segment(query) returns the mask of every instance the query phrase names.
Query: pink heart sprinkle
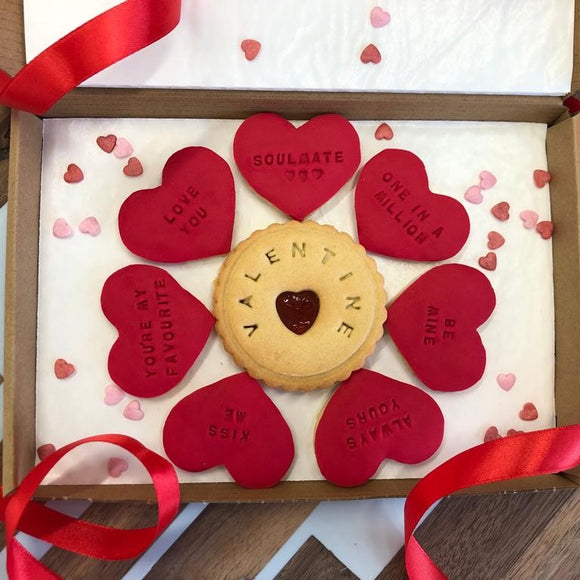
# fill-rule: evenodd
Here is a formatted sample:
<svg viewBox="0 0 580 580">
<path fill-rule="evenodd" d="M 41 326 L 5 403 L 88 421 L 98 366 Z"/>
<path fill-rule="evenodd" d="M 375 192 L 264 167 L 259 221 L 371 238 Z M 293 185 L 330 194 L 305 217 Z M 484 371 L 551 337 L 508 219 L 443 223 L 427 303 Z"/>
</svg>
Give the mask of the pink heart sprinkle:
<svg viewBox="0 0 580 580">
<path fill-rule="evenodd" d="M 496 426 L 490 426 L 486 431 L 486 432 L 484 436 L 484 442 L 493 441 L 491 440 L 501 439 L 501 435 L 500 435 Z"/>
<path fill-rule="evenodd" d="M 39 446 L 37 449 L 37 454 L 40 460 L 42 461 L 47 457 L 56 451 L 56 449 L 54 445 L 49 443 Z"/>
<path fill-rule="evenodd" d="M 475 185 L 468 188 L 464 195 L 464 198 L 471 203 L 480 204 L 483 200 L 482 189 L 479 185 Z"/>
<path fill-rule="evenodd" d="M 391 140 L 394 136 L 392 128 L 388 124 L 383 122 L 377 128 L 374 135 L 377 140 Z"/>
<path fill-rule="evenodd" d="M 538 213 L 532 210 L 525 210 L 520 212 L 519 216 L 523 223 L 524 228 L 529 229 L 534 228 L 539 218 Z"/>
<path fill-rule="evenodd" d="M 528 421 L 532 421 L 538 419 L 538 413 L 537 409 L 533 403 L 529 402 L 525 403 L 522 409 L 519 413 L 520 420 Z"/>
<path fill-rule="evenodd" d="M 87 234 L 93 237 L 99 235 L 101 231 L 99 223 L 95 217 L 86 217 L 79 225 L 79 231 L 82 233 Z"/>
<path fill-rule="evenodd" d="M 129 141 L 124 138 L 118 138 L 115 146 L 112 152 L 115 157 L 120 158 L 125 158 L 130 156 L 133 152 L 133 147 Z"/>
<path fill-rule="evenodd" d="M 496 379 L 499 386 L 506 392 L 510 390 L 514 385 L 516 381 L 516 376 L 512 373 L 505 374 L 499 374 Z"/>
<path fill-rule="evenodd" d="M 261 49 L 261 44 L 259 41 L 252 39 L 246 39 L 241 42 L 240 47 L 244 53 L 245 57 L 248 61 L 254 60 L 258 55 Z"/>
<path fill-rule="evenodd" d="M 104 401 L 106 405 L 112 406 L 117 404 L 125 397 L 125 393 L 118 386 L 114 384 L 109 384 L 105 389 L 105 396 Z"/>
<path fill-rule="evenodd" d="M 388 25 L 390 22 L 391 18 L 390 14 L 379 7 L 375 6 L 371 11 L 370 15 L 371 25 L 375 28 L 379 28 Z"/>
<path fill-rule="evenodd" d="M 504 245 L 506 239 L 502 235 L 495 231 L 492 231 L 487 234 L 488 240 L 487 246 L 490 250 L 494 250 Z"/>
<path fill-rule="evenodd" d="M 479 175 L 480 181 L 480 185 L 481 189 L 486 190 L 490 189 L 496 184 L 497 180 L 494 174 L 484 169 Z"/>
<path fill-rule="evenodd" d="M 53 233 L 54 237 L 61 239 L 67 238 L 73 235 L 73 230 L 64 218 L 59 218 L 55 220 L 53 227 Z"/>
<path fill-rule="evenodd" d="M 111 457 L 108 461 L 107 468 L 109 475 L 114 478 L 118 478 L 123 472 L 127 471 L 129 466 L 127 460 L 117 457 Z"/>
<path fill-rule="evenodd" d="M 123 411 L 123 415 L 129 420 L 138 421 L 143 419 L 145 413 L 141 409 L 139 401 L 133 400 L 128 403 Z"/>
</svg>

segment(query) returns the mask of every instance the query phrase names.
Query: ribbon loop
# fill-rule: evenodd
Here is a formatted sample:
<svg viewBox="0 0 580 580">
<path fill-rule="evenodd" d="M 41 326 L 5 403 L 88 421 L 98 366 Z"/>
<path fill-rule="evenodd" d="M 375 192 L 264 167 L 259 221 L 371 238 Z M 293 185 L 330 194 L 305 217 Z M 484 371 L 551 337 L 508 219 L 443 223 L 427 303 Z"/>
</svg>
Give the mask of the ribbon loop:
<svg viewBox="0 0 580 580">
<path fill-rule="evenodd" d="M 521 434 L 488 442 L 467 450 L 453 457 L 432 471 L 416 484 L 409 494 L 405 504 L 405 556 L 407 571 L 411 580 L 437 580 L 446 578 L 425 552 L 412 534 L 423 515 L 434 502 L 456 491 L 496 481 L 502 481 L 555 473 L 569 469 L 580 464 L 580 424 Z"/>
<path fill-rule="evenodd" d="M 28 578 L 52 579 L 60 578 L 34 558 L 15 538 L 16 531 L 20 530 L 64 549 L 90 557 L 112 560 L 133 558 L 143 553 L 166 528 L 176 515 L 179 505 L 179 483 L 174 469 L 170 462 L 147 448 L 131 437 L 113 434 L 86 438 L 65 446 L 51 454 L 31 471 L 12 494 L 2 500 L 0 517 L 5 518 L 8 576 L 15 579 Z M 151 476 L 158 501 L 158 520 L 155 526 L 131 530 L 116 529 L 78 520 L 31 501 L 33 494 L 47 474 L 62 457 L 75 448 L 91 442 L 102 442 L 114 444 L 130 452 L 141 462 Z"/>
<path fill-rule="evenodd" d="M 155 42 L 173 30 L 179 22 L 181 14 L 181 0 L 127 0 L 82 25 L 44 50 L 28 64 L 13 78 L 0 69 L 0 104 L 41 115 L 45 113 L 65 94 L 90 77 L 107 67 Z"/>
</svg>

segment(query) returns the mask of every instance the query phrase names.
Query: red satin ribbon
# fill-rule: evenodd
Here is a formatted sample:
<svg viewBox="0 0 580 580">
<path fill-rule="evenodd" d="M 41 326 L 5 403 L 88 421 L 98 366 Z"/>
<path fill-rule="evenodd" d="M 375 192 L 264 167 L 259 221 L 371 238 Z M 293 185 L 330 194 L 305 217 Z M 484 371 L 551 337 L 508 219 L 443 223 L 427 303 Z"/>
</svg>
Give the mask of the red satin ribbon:
<svg viewBox="0 0 580 580">
<path fill-rule="evenodd" d="M 441 580 L 447 578 L 425 552 L 412 534 L 423 515 L 434 502 L 456 491 L 490 482 L 523 478 L 554 473 L 567 470 L 580 464 L 580 425 L 569 426 L 522 434 L 496 440 L 477 446 L 455 456 L 432 471 L 420 481 L 411 491 L 405 503 L 405 555 L 407 572 L 411 580 Z"/>
<path fill-rule="evenodd" d="M 179 22 L 181 13 L 181 0 L 128 0 L 87 22 L 50 46 L 19 71 L 14 79 L 0 69 L 0 104 L 41 115 L 45 113 L 65 94 L 84 81 L 98 72 L 133 53 L 155 42 L 173 30 Z"/>
<path fill-rule="evenodd" d="M 66 550 L 92 557 L 110 560 L 134 558 L 144 552 L 165 529 L 177 514 L 180 496 L 177 476 L 170 462 L 147 448 L 131 437 L 113 434 L 86 438 L 65 446 L 51 454 L 32 470 L 13 493 L 0 501 L 0 518 L 5 520 L 8 576 L 14 580 L 33 580 L 56 579 L 60 577 L 36 560 L 15 538 L 16 531 L 20 530 Z M 106 442 L 119 446 L 133 454 L 145 467 L 152 478 L 158 504 L 158 517 L 156 526 L 131 530 L 116 529 L 81 521 L 31 501 L 34 492 L 48 473 L 61 458 L 73 449 L 90 442 Z"/>
</svg>

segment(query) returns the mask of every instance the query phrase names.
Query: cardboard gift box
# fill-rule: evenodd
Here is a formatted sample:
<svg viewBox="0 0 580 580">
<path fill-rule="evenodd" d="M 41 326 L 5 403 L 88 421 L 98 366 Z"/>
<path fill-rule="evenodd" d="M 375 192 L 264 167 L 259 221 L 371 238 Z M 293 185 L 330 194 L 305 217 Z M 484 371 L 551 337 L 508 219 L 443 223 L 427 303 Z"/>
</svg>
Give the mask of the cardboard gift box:
<svg viewBox="0 0 580 580">
<path fill-rule="evenodd" d="M 553 176 L 551 187 L 552 219 L 556 225 L 553 246 L 556 352 L 555 392 L 557 425 L 580 423 L 580 401 L 577 384 L 580 366 L 576 351 L 580 338 L 580 306 L 577 299 L 580 277 L 580 117 L 568 117 L 560 97 L 483 95 L 334 92 L 257 91 L 159 89 L 99 89 L 83 88 L 73 91 L 47 112 L 46 118 L 84 117 L 109 118 L 209 118 L 240 119 L 261 111 L 276 112 L 290 119 L 306 119 L 321 113 L 339 113 L 352 120 L 371 120 L 385 118 L 396 120 L 500 121 L 545 123 L 549 125 L 547 141 L 548 167 Z M 36 449 L 35 424 L 39 220 L 43 135 L 43 120 L 31 114 L 14 111 L 12 119 L 7 256 L 5 356 L 4 453 L 3 485 L 6 492 L 14 488 L 34 465 Z M 285 481 L 270 489 L 249 490 L 232 483 L 188 483 L 181 486 L 183 501 L 276 501 L 306 499 L 355 499 L 406 495 L 417 481 L 412 479 L 372 480 L 357 488 L 340 488 L 324 481 Z M 103 500 L 150 500 L 155 496 L 151 485 L 52 485 L 40 487 L 37 496 L 43 498 L 87 498 Z M 564 473 L 482 486 L 475 492 L 573 487 L 580 483 L 580 470 L 574 469 Z M 575 47 L 573 88 L 580 88 L 580 50 Z M 580 32 L 580 19 L 576 17 L 576 33 Z"/>
</svg>

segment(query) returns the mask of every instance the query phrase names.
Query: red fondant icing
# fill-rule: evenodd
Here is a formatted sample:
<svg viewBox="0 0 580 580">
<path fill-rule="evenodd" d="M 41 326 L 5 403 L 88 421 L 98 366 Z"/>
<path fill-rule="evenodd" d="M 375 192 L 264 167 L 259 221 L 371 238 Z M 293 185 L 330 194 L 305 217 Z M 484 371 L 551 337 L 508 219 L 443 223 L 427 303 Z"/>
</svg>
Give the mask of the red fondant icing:
<svg viewBox="0 0 580 580">
<path fill-rule="evenodd" d="M 355 129 L 345 118 L 336 114 L 326 114 L 315 117 L 298 128 L 277 114 L 262 113 L 249 118 L 239 127 L 234 140 L 234 156 L 240 172 L 257 193 L 288 215 L 298 220 L 302 220 L 332 197 L 353 175 L 360 163 L 360 142 Z"/>
<path fill-rule="evenodd" d="M 163 394 L 177 385 L 188 371 L 205 345 L 214 323 L 214 318 L 204 305 L 182 287 L 163 269 L 147 265 L 131 265 L 117 271 L 108 278 L 104 285 L 101 296 L 101 307 L 108 320 L 117 328 L 119 335 L 109 354 L 108 365 L 109 373 L 113 381 L 126 392 L 136 397 L 155 397 Z"/>
<path fill-rule="evenodd" d="M 431 261 L 447 259 L 458 253 L 465 243 L 469 234 L 470 226 L 468 215 L 461 203 L 450 197 L 433 193 L 429 189 L 427 175 L 423 162 L 411 152 L 397 149 L 387 149 L 374 156 L 363 168 L 356 187 L 355 206 L 359 241 L 369 251 L 392 257 L 410 260 Z"/>
<path fill-rule="evenodd" d="M 382 462 L 387 459 L 409 464 L 415 464 L 426 460 L 434 454 L 441 444 L 444 427 L 444 418 L 436 402 L 419 388 L 400 382 L 369 370 L 359 370 L 342 384 L 328 402 L 316 430 L 315 439 L 315 452 L 321 473 L 328 480 L 337 485 L 350 487 L 363 484 L 374 475 Z"/>
<path fill-rule="evenodd" d="M 473 386 L 483 375 L 486 362 L 486 353 L 477 329 L 488 319 L 495 307 L 495 294 L 490 283 L 484 274 L 468 266 L 456 264 L 449 264 L 433 268 L 417 280 L 398 297 L 390 307 L 386 324 L 391 337 L 401 353 L 420 380 L 428 387 L 441 391 L 460 391 Z"/>
<path fill-rule="evenodd" d="M 234 479 L 239 485 L 250 488 L 266 488 L 275 485 L 287 472 L 294 456 L 294 446 L 291 431 L 278 409 L 266 394 L 258 382 L 244 372 L 226 378 L 196 391 L 178 403 L 169 414 L 163 430 L 163 443 L 166 454 L 176 466 L 186 471 L 197 472 L 224 465 Z"/>
<path fill-rule="evenodd" d="M 229 165 L 218 155 L 205 147 L 189 147 L 174 153 L 165 164 L 162 177 L 162 184 L 157 188 L 137 191 L 127 198 L 121 207 L 118 218 L 120 234 L 123 242 L 134 254 L 150 260 L 161 262 L 182 262 L 226 253 L 230 251 L 235 207 L 235 191 L 233 178 Z"/>
</svg>

